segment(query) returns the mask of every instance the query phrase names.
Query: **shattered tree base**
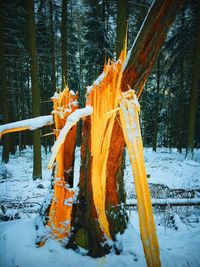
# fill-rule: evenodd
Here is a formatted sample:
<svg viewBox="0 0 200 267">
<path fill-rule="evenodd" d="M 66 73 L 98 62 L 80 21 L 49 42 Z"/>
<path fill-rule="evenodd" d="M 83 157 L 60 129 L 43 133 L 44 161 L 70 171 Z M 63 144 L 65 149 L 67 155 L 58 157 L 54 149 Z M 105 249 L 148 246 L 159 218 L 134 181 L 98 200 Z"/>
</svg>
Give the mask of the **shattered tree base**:
<svg viewBox="0 0 200 267">
<path fill-rule="evenodd" d="M 124 224 L 123 228 L 118 227 L 118 233 L 122 233 L 126 225 L 126 212 L 122 202 L 117 202 L 107 210 L 106 201 L 108 194 L 113 193 L 107 190 L 107 182 L 110 178 L 107 174 L 108 157 L 112 133 L 116 117 L 118 117 L 120 127 L 122 128 L 132 167 L 136 187 L 141 237 L 148 266 L 160 266 L 159 249 L 155 228 L 151 203 L 144 162 L 143 150 L 139 122 L 139 106 L 134 91 L 130 90 L 125 93 L 121 93 L 122 62 L 120 60 L 116 63 L 110 62 L 105 66 L 103 74 L 100 77 L 88 91 L 87 105 L 85 109 L 93 110 L 85 120 L 83 126 L 83 141 L 81 151 L 82 160 L 81 165 L 78 196 L 74 197 L 74 190 L 69 188 L 69 183 L 63 178 L 65 173 L 63 151 L 64 144 L 68 137 L 69 132 L 73 125 L 78 119 L 71 118 L 75 116 L 77 111 L 67 116 L 65 125 L 62 126 L 53 149 L 53 160 L 57 153 L 57 164 L 55 174 L 54 196 L 53 196 L 50 209 L 46 210 L 46 219 L 43 219 L 50 234 L 64 243 L 67 248 L 77 249 L 80 247 L 86 249 L 91 257 L 101 257 L 108 253 L 114 248 L 118 255 L 121 251 L 117 247 L 116 236 L 114 232 L 111 218 L 112 212 L 117 210 L 118 214 L 117 220 L 113 220 L 114 224 L 118 219 L 118 223 Z"/>
</svg>

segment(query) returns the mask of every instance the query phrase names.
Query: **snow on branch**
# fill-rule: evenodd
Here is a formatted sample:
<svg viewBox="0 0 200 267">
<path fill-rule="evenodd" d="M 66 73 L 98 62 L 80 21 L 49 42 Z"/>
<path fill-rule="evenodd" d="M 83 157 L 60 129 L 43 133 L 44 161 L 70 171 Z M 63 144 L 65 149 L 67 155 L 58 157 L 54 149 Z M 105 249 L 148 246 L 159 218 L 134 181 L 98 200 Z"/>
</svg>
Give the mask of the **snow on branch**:
<svg viewBox="0 0 200 267">
<path fill-rule="evenodd" d="M 42 116 L 30 119 L 19 121 L 7 124 L 1 125 L 0 128 L 0 140 L 2 136 L 2 135 L 8 133 L 20 131 L 29 130 L 34 130 L 40 128 L 44 126 L 50 125 L 54 123 L 52 115 L 45 115 L 47 116 Z"/>
<path fill-rule="evenodd" d="M 64 142 L 68 132 L 81 118 L 91 115 L 93 111 L 93 109 L 91 106 L 87 106 L 84 108 L 75 110 L 72 114 L 69 115 L 66 121 L 66 123 L 65 125 L 60 132 L 60 133 L 52 149 L 52 153 L 51 157 L 49 161 L 48 168 L 51 169 L 58 153 L 61 146 Z"/>
</svg>

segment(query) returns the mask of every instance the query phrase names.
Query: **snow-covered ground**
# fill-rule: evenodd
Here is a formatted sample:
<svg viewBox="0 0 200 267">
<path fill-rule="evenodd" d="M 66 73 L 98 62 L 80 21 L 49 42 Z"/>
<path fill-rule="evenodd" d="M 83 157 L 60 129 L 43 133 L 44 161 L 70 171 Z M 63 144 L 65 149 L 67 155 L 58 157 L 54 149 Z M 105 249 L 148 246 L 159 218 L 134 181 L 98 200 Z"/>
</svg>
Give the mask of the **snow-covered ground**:
<svg viewBox="0 0 200 267">
<path fill-rule="evenodd" d="M 5 222 L 0 222 L 0 267 L 47 267 L 59 267 L 63 266 L 68 267 L 77 267 L 80 265 L 83 267 L 96 267 L 100 266 L 107 267 L 118 266 L 124 267 L 135 266 L 139 267 L 146 266 L 144 255 L 140 239 L 137 210 L 128 210 L 130 220 L 127 231 L 122 235 L 117 238 L 123 247 L 123 253 L 118 256 L 113 253 L 99 259 L 92 259 L 79 253 L 63 248 L 60 243 L 50 238 L 43 247 L 39 248 L 35 247 L 35 242 L 36 234 L 34 226 L 34 221 L 38 211 L 48 190 L 50 184 L 51 172 L 47 170 L 47 164 L 51 154 L 43 155 L 43 180 L 32 181 L 32 150 L 28 148 L 20 154 L 11 157 L 9 163 L 5 165 L 0 164 L 0 217 L 5 219 L 8 218 L 21 218 Z M 155 219 L 160 247 L 162 266 L 178 267 L 185 266 L 200 266 L 200 208 L 196 207 L 179 207 L 171 208 L 169 207 L 163 210 L 155 209 Z M 191 192 L 195 192 L 194 197 L 198 197 L 200 190 L 200 150 L 195 151 L 194 161 L 185 159 L 185 155 L 177 153 L 176 150 L 159 149 L 158 152 L 154 152 L 150 149 L 145 149 L 145 155 L 148 178 L 153 197 L 169 197 L 172 191 L 174 199 L 177 193 L 182 197 Z M 134 195 L 133 179 L 128 158 L 126 162 L 125 176 L 127 196 L 130 200 Z M 75 178 L 78 179 L 79 151 L 77 148 L 76 155 L 76 163 Z"/>
</svg>

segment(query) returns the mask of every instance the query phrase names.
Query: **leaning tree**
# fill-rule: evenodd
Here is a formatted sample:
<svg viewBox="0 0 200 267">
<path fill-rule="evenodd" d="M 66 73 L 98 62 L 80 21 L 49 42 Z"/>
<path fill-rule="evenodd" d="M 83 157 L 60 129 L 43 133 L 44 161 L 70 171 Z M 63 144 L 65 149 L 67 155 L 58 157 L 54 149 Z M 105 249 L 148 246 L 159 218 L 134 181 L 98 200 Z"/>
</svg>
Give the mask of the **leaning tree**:
<svg viewBox="0 0 200 267">
<path fill-rule="evenodd" d="M 108 61 L 102 73 L 92 86 L 87 86 L 86 103 L 85 108 L 79 109 L 76 94 L 67 88 L 59 94 L 55 93 L 52 99 L 54 105 L 53 112 L 53 120 L 51 115 L 22 122 L 4 125 L 0 129 L 1 135 L 13 131 L 37 128 L 47 124 L 55 124 L 56 141 L 53 147 L 49 167 L 53 169 L 53 178 L 51 196 L 47 198 L 36 223 L 38 232 L 37 244 L 42 245 L 48 237 L 49 233 L 64 243 L 66 247 L 75 249 L 81 247 L 87 250 L 89 255 L 93 257 L 103 256 L 114 248 L 117 253 L 121 253 L 116 241 L 118 233 L 122 234 L 126 228 L 127 220 L 123 187 L 123 153 L 125 145 L 127 146 L 133 173 L 137 196 L 137 200 L 141 237 L 148 266 L 160 266 L 159 247 L 156 234 L 149 190 L 146 176 L 139 121 L 139 106 L 138 99 L 142 92 L 145 83 L 154 65 L 169 29 L 175 18 L 177 12 L 183 1 L 179 0 L 167 0 L 163 2 L 158 0 L 153 3 L 149 11 L 134 43 L 128 54 L 124 50 L 117 62 Z M 73 186 L 73 178 L 76 130 L 76 123 L 80 118 L 84 118 L 82 134 L 80 177 L 77 191 Z"/>
</svg>

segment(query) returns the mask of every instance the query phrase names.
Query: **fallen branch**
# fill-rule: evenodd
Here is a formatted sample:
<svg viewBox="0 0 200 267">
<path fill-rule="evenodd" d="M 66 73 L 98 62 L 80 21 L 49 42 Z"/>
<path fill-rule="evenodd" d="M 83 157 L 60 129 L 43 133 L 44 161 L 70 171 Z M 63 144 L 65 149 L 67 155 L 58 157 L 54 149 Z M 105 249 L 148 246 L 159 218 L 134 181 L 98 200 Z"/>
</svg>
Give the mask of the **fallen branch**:
<svg viewBox="0 0 200 267">
<path fill-rule="evenodd" d="M 11 123 L 0 126 L 0 140 L 2 136 L 2 135 L 13 132 L 15 132 L 27 130 L 34 130 L 40 128 L 44 126 L 52 125 L 54 123 L 52 115 L 48 115 L 46 116 L 42 116 L 31 119 L 24 120 Z"/>
<path fill-rule="evenodd" d="M 159 206 L 163 207 L 168 206 L 200 206 L 200 198 L 195 198 L 191 199 L 152 199 L 152 206 Z M 137 200 L 135 199 L 125 205 L 129 208 L 138 206 L 137 205 Z"/>
</svg>

